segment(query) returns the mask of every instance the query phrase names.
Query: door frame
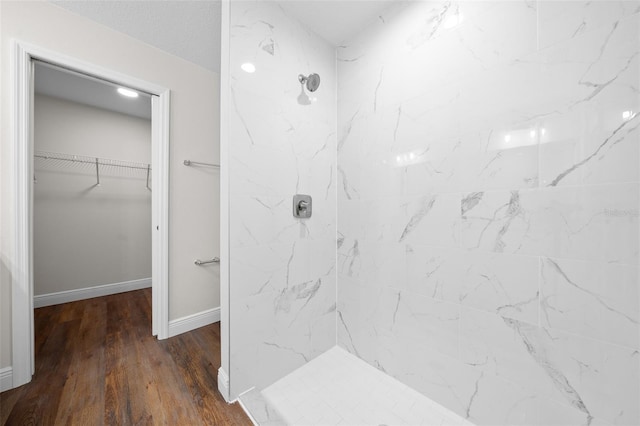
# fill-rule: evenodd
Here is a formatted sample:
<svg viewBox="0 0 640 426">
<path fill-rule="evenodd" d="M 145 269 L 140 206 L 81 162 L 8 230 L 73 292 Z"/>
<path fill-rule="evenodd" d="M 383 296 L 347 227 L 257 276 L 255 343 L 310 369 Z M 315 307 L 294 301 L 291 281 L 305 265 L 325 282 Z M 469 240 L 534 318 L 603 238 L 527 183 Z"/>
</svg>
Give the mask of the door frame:
<svg viewBox="0 0 640 426">
<path fill-rule="evenodd" d="M 12 141 L 15 161 L 13 174 L 15 194 L 15 252 L 12 284 L 12 388 L 30 382 L 35 369 L 33 303 L 33 178 L 33 117 L 34 59 L 46 62 L 84 74 L 142 91 L 152 95 L 152 152 L 151 159 L 153 188 L 152 200 L 152 333 L 159 339 L 168 338 L 169 323 L 168 278 L 169 154 L 170 89 L 50 50 L 23 41 L 12 39 L 12 50 L 13 126 Z"/>
</svg>

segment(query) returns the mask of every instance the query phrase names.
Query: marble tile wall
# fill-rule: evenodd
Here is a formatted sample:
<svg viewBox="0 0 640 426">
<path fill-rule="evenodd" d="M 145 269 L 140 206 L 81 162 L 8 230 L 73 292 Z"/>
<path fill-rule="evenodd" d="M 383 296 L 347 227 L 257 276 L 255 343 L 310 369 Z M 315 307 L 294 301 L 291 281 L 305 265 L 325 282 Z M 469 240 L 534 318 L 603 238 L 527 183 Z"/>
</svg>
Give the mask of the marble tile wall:
<svg viewBox="0 0 640 426">
<path fill-rule="evenodd" d="M 640 294 L 639 283 L 640 155 L 639 151 L 640 99 L 640 1 L 525 1 L 408 1 L 392 6 L 358 36 L 338 47 L 337 176 L 338 206 L 338 345 L 477 424 L 640 424 Z"/>
<path fill-rule="evenodd" d="M 230 381 L 232 397 L 252 387 L 264 388 L 336 344 L 336 250 L 336 72 L 335 49 L 302 26 L 275 2 L 232 1 L 231 6 L 230 39 L 231 108 L 229 113 L 230 189 Z M 322 81 L 309 106 L 297 102 L 301 91 L 298 74 L 320 73 Z M 313 216 L 305 221 L 292 217 L 292 198 L 297 192 L 313 196 Z M 248 73 L 240 67 L 247 62 L 253 64 L 256 72 Z"/>
</svg>

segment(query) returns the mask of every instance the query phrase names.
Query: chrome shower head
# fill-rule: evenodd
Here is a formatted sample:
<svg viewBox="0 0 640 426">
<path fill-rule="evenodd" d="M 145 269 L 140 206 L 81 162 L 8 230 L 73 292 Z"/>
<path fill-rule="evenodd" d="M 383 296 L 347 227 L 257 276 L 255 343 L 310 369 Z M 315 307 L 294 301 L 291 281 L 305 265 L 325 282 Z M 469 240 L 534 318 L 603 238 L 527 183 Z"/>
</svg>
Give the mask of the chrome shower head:
<svg viewBox="0 0 640 426">
<path fill-rule="evenodd" d="M 306 87 L 309 92 L 314 92 L 318 89 L 320 82 L 320 78 L 318 74 L 313 73 L 308 76 L 305 76 L 301 74 L 298 77 L 298 79 L 301 84 L 305 84 L 306 82 Z"/>
</svg>

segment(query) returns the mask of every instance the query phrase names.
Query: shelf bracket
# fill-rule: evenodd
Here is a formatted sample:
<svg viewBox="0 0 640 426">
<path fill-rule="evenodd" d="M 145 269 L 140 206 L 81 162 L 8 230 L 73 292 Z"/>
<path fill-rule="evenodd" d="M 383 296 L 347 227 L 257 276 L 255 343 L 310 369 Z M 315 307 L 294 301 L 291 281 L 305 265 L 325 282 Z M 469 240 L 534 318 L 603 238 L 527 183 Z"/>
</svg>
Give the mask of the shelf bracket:
<svg viewBox="0 0 640 426">
<path fill-rule="evenodd" d="M 96 170 L 96 174 L 97 182 L 96 186 L 100 186 L 100 182 L 99 167 L 99 158 L 96 157 L 95 162 Z"/>
</svg>

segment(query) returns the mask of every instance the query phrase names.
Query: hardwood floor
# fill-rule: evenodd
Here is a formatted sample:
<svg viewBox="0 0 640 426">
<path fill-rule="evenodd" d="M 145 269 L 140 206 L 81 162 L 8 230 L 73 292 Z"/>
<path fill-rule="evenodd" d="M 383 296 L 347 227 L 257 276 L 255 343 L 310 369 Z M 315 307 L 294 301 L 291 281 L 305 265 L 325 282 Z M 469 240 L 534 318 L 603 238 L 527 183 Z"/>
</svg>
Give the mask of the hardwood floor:
<svg viewBox="0 0 640 426">
<path fill-rule="evenodd" d="M 29 384 L 0 394 L 0 420 L 3 425 L 127 425 L 131 424 L 202 425 L 252 425 L 239 404 L 228 405 L 217 392 L 217 371 L 220 365 L 220 335 L 219 324 L 214 324 L 162 341 L 151 336 L 151 290 L 145 289 L 136 291 L 36 309 L 35 314 L 35 334 L 36 372 Z"/>
</svg>

